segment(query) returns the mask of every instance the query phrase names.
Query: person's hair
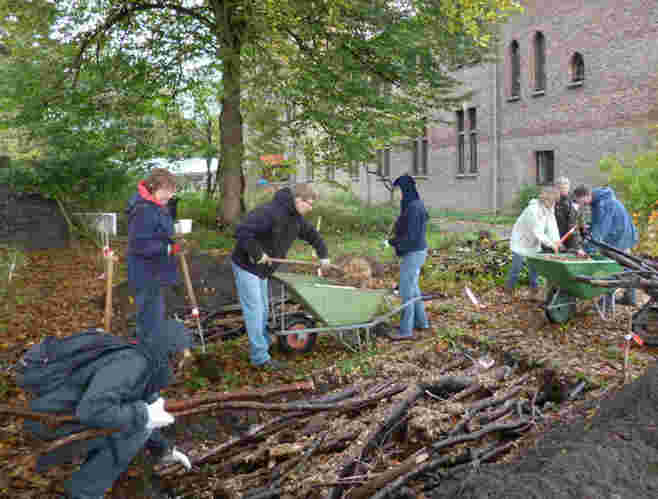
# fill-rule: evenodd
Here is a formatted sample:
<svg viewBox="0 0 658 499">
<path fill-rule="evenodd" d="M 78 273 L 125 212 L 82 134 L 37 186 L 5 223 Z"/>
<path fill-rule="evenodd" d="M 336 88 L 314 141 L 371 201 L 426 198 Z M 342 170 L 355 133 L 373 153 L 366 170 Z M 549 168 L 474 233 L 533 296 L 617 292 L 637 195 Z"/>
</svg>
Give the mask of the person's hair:
<svg viewBox="0 0 658 499">
<path fill-rule="evenodd" d="M 584 185 L 580 185 L 574 189 L 573 192 L 573 196 L 576 198 L 580 198 L 588 196 L 591 192 L 589 188 Z"/>
<path fill-rule="evenodd" d="M 302 184 L 297 184 L 291 187 L 291 189 L 295 197 L 298 197 L 305 200 L 318 200 L 318 195 L 316 191 L 315 191 L 310 183 L 300 183 Z"/>
<path fill-rule="evenodd" d="M 147 189 L 151 194 L 162 188 L 176 188 L 177 184 L 175 176 L 167 170 L 162 168 L 155 168 L 150 171 L 149 176 L 145 180 L 145 185 Z"/>
<path fill-rule="evenodd" d="M 539 199 L 545 203 L 554 203 L 559 197 L 559 190 L 553 184 L 548 186 L 544 186 L 541 190 L 539 194 Z"/>
<path fill-rule="evenodd" d="M 556 179 L 555 184 L 557 187 L 564 185 L 570 185 L 570 183 L 569 179 L 565 176 L 561 176 Z"/>
</svg>

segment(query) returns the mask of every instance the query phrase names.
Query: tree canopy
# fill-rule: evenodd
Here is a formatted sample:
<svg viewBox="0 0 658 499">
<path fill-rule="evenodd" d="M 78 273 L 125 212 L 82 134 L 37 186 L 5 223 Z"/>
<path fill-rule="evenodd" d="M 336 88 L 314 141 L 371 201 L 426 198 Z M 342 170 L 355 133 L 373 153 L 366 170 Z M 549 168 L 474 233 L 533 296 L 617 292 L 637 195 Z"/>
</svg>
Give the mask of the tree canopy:
<svg viewBox="0 0 658 499">
<path fill-rule="evenodd" d="M 495 26 L 519 8 L 514 0 L 73 0 L 59 3 L 38 0 L 31 2 L 11 1 L 2 18 L 12 21 L 6 37 L 11 41 L 37 3 L 47 6 L 48 14 L 41 37 L 57 47 L 53 70 L 40 81 L 34 69 L 33 89 L 48 106 L 20 111 L 27 121 L 50 120 L 53 112 L 66 114 L 71 121 L 58 120 L 79 134 L 82 129 L 92 144 L 93 134 L 111 134 L 104 144 L 135 158 L 148 153 L 149 137 L 145 125 L 166 108 L 167 101 L 201 86 L 212 91 L 213 85 L 199 75 L 210 70 L 222 76 L 214 90 L 219 112 L 219 157 L 223 186 L 221 218 L 226 223 L 234 223 L 240 214 L 244 156 L 243 114 L 253 96 L 260 94 L 290 110 L 281 123 L 296 143 L 313 152 L 312 161 L 321 164 L 344 165 L 372 159 L 377 148 L 419 136 L 434 110 L 453 108 L 460 99 L 458 83 L 451 75 L 458 66 L 480 63 L 492 54 Z M 125 133 L 112 134 L 112 124 L 125 121 L 123 125 L 134 126 L 130 148 Z M 77 113 L 83 116 L 84 125 L 73 118 Z M 30 57 L 40 58 L 32 49 Z"/>
</svg>

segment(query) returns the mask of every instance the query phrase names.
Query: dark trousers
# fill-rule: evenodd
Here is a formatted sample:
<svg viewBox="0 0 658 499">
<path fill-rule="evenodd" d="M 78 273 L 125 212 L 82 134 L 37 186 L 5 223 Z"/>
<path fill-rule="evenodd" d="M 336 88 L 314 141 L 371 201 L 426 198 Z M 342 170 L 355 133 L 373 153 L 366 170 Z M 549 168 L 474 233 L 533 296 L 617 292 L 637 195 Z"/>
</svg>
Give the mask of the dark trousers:
<svg viewBox="0 0 658 499">
<path fill-rule="evenodd" d="M 164 296 L 162 286 L 158 283 L 141 286 L 136 288 L 135 300 L 137 308 L 136 327 L 136 332 L 137 340 L 141 343 L 148 339 L 156 330 L 160 323 L 164 320 L 165 310 Z"/>
</svg>

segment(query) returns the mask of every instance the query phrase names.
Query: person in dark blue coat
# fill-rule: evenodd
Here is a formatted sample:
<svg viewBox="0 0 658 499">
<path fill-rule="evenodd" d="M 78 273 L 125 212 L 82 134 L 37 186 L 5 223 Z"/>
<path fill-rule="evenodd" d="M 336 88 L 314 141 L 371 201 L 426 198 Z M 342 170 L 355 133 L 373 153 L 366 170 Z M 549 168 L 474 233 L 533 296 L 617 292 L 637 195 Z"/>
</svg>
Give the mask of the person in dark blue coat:
<svg viewBox="0 0 658 499">
<path fill-rule="evenodd" d="M 156 341 L 135 344 L 125 343 L 125 348 L 114 349 L 92 361 L 72 371 L 66 382 L 30 401 L 30 409 L 37 412 L 56 413 L 74 413 L 81 423 L 63 425 L 54 430 L 39 421 L 25 421 L 25 429 L 42 439 L 51 440 L 89 429 L 119 429 L 111 435 L 72 443 L 40 457 L 37 463 L 37 471 L 42 472 L 55 465 L 70 461 L 78 456 L 85 457 L 84 462 L 65 484 L 68 497 L 75 499 L 101 499 L 146 443 L 155 447 L 166 446 L 160 456 L 179 462 L 189 469 L 191 465 L 187 456 L 168 445 L 157 429 L 174 422 L 174 417 L 164 409 L 164 402 L 158 392 L 169 384 L 173 375 L 172 370 L 173 356 L 191 345 L 191 336 L 181 323 L 174 321 L 164 321 L 160 326 Z M 117 342 L 124 341 L 116 337 Z M 21 368 L 19 362 L 18 377 Z"/>
<path fill-rule="evenodd" d="M 591 239 L 602 242 L 621 250 L 628 251 L 638 243 L 638 233 L 631 216 L 620 201 L 616 197 L 615 192 L 609 187 L 595 188 L 591 190 L 582 184 L 574 190 L 574 198 L 579 205 L 591 205 L 591 224 L 590 235 Z M 628 289 L 621 303 L 635 305 L 635 289 Z M 585 245 L 585 252 L 592 253 L 596 252 L 596 247 L 590 243 Z"/>
<path fill-rule="evenodd" d="M 164 320 L 165 310 L 163 287 L 175 284 L 178 279 L 175 255 L 181 248 L 173 239 L 174 233 L 173 220 L 166 205 L 176 191 L 176 178 L 166 169 L 153 169 L 148 178 L 139 183 L 137 192 L 130 201 L 126 212 L 128 216 L 128 247 L 127 251 L 128 281 L 135 293 L 135 300 L 137 308 L 136 333 L 138 341 L 142 341 L 145 337 L 155 331 L 159 322 Z"/>
<path fill-rule="evenodd" d="M 402 195 L 400 206 L 400 214 L 395 224 L 394 236 L 389 242 L 395 249 L 397 255 L 401 257 L 399 291 L 403 302 L 422 296 L 419 285 L 419 280 L 421 268 L 427 257 L 427 244 L 426 233 L 429 216 L 423 202 L 420 198 L 416 188 L 415 180 L 410 175 L 402 175 L 394 181 L 393 186 L 400 188 Z M 403 309 L 398 333 L 390 335 L 392 340 L 405 340 L 414 338 L 413 329 L 427 329 L 429 325 L 422 299 Z"/>
<path fill-rule="evenodd" d="M 299 237 L 313 246 L 323 266 L 329 266 L 328 250 L 325 243 L 313 226 L 303 217 L 312 210 L 314 200 L 318 197 L 309 184 L 298 184 L 290 188 L 286 187 L 278 191 L 271 202 L 262 205 L 251 211 L 237 227 L 235 234 L 237 242 L 232 255 L 232 264 L 236 285 L 250 344 L 250 360 L 252 365 L 269 369 L 279 369 L 285 366 L 271 357 L 269 351 L 271 340 L 267 331 L 267 325 L 269 312 L 268 293 L 268 279 L 279 266 L 269 258 L 285 258 L 293 242 Z"/>
</svg>

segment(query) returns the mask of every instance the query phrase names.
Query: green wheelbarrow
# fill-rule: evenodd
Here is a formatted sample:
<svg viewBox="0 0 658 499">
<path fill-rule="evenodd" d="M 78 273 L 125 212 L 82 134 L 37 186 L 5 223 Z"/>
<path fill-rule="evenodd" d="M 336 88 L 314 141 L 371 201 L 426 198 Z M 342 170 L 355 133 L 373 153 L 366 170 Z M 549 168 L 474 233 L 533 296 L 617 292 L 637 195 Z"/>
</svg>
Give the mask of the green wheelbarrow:
<svg viewBox="0 0 658 499">
<path fill-rule="evenodd" d="M 584 259 L 574 254 L 562 253 L 558 255 L 548 254 L 527 257 L 528 264 L 533 266 L 537 273 L 546 279 L 548 283 L 548 290 L 545 305 L 545 312 L 550 322 L 559 323 L 567 322 L 576 311 L 576 304 L 578 299 L 590 299 L 614 291 L 609 288 L 593 285 L 576 279 L 577 276 L 588 276 L 600 279 L 606 279 L 612 274 L 623 272 L 623 267 L 613 260 L 604 257 L 596 256 L 590 259 Z M 608 320 L 614 317 L 614 292 L 613 297 L 608 307 L 596 301 L 595 305 L 602 319 Z"/>
<path fill-rule="evenodd" d="M 400 311 L 423 297 L 415 298 L 397 307 L 386 303 L 391 294 L 390 290 L 376 290 L 337 285 L 324 278 L 311 275 L 277 272 L 271 278 L 280 281 L 281 295 L 278 299 L 279 303 L 285 303 L 290 300 L 301 305 L 304 311 L 288 313 L 283 310 L 278 312 L 273 308 L 271 312 L 270 331 L 277 337 L 279 346 L 283 351 L 300 353 L 311 351 L 319 334 L 332 333 L 350 350 L 357 351 L 369 344 L 374 329 Z"/>
</svg>

